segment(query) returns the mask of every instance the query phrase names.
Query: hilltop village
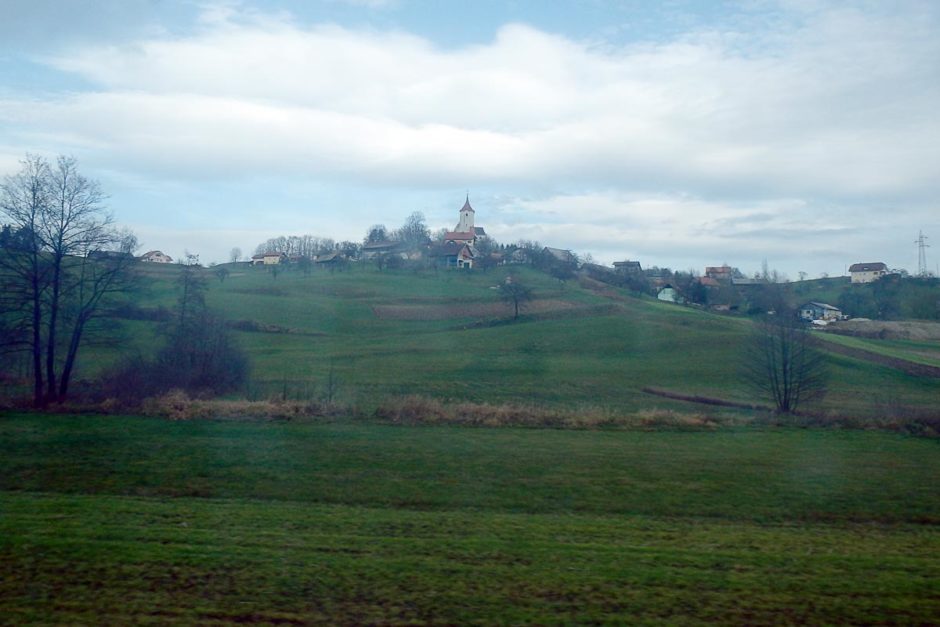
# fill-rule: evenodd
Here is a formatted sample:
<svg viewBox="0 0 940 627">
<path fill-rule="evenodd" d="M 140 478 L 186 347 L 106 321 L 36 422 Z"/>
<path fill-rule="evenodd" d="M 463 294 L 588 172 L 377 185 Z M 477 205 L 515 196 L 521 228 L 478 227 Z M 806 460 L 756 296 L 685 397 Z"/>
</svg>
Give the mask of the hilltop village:
<svg viewBox="0 0 940 627">
<path fill-rule="evenodd" d="M 511 244 L 497 243 L 479 224 L 468 194 L 458 213 L 455 227 L 430 233 L 422 213 L 414 212 L 398 230 L 376 225 L 370 228 L 362 242 L 341 241 L 304 235 L 272 238 L 260 244 L 250 258 L 242 259 L 239 249 L 233 249 L 231 263 L 265 268 L 273 273 L 295 269 L 308 274 L 316 270 L 343 271 L 353 264 L 370 263 L 382 270 L 431 268 L 435 270 L 486 271 L 499 266 L 528 265 L 544 271 L 560 281 L 576 278 L 630 289 L 633 293 L 650 295 L 661 301 L 705 308 L 719 312 L 751 314 L 773 310 L 776 297 L 768 287 L 788 283 L 797 294 L 807 292 L 800 287 L 809 283 L 803 273 L 795 283 L 767 268 L 750 276 L 727 264 L 703 267 L 703 271 L 676 271 L 655 266 L 646 267 L 638 260 L 617 261 L 610 266 L 601 265 L 570 250 L 524 240 Z M 851 317 L 889 318 L 898 314 L 897 295 L 912 278 L 904 270 L 891 270 L 883 261 L 861 261 L 850 264 L 847 277 L 820 277 L 813 284 L 828 286 L 819 297 L 790 304 L 802 319 L 821 325 Z M 915 309 L 920 318 L 940 319 L 940 303 L 931 303 L 930 296 L 923 296 Z M 173 259 L 159 250 L 151 250 L 140 256 L 139 261 L 151 263 L 173 263 Z M 925 275 L 914 279 L 929 283 L 932 278 Z M 915 280 L 912 289 L 920 288 Z"/>
</svg>

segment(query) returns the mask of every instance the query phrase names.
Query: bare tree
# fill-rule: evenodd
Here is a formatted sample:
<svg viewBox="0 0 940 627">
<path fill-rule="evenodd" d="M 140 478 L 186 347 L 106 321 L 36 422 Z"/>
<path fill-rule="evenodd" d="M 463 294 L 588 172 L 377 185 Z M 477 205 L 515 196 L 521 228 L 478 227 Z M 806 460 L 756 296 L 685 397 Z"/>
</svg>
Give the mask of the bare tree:
<svg viewBox="0 0 940 627">
<path fill-rule="evenodd" d="M 814 346 L 809 330 L 794 316 L 781 311 L 772 316 L 767 316 L 755 322 L 752 334 L 744 354 L 743 374 L 746 381 L 753 390 L 772 399 L 777 410 L 784 413 L 794 412 L 803 403 L 821 399 L 827 391 L 827 371 L 824 357 Z"/>
<path fill-rule="evenodd" d="M 17 245 L 0 251 L 7 314 L 19 319 L 26 332 L 26 344 L 32 358 L 34 405 L 42 406 L 65 398 L 86 325 L 98 312 L 106 296 L 123 290 L 137 241 L 132 235 L 114 228 L 113 219 L 103 206 L 104 197 L 98 183 L 81 175 L 73 158 L 60 156 L 53 165 L 42 157 L 27 155 L 18 174 L 6 177 L 0 189 L 0 211 L 9 219 L 19 235 Z"/>
<path fill-rule="evenodd" d="M 233 247 L 230 252 L 230 260 L 232 264 L 237 263 L 242 256 L 242 250 L 238 247 Z"/>
<path fill-rule="evenodd" d="M 531 289 L 518 281 L 507 277 L 507 279 L 499 288 L 499 294 L 503 301 L 513 307 L 514 311 L 513 319 L 518 319 L 520 311 L 532 300 L 532 293 Z"/>
</svg>

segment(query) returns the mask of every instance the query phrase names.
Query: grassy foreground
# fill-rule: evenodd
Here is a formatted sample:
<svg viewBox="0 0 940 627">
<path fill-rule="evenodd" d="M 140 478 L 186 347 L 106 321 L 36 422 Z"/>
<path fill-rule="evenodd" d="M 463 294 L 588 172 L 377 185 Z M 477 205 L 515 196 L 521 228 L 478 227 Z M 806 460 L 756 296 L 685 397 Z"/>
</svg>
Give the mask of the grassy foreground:
<svg viewBox="0 0 940 627">
<path fill-rule="evenodd" d="M 397 427 L 339 422 L 328 424 L 173 422 L 150 419 L 10 415 L 0 418 L 0 621 L 8 623 L 280 623 L 509 622 L 932 623 L 940 616 L 940 459 L 935 441 L 879 433 L 747 428 L 699 433 Z"/>
</svg>

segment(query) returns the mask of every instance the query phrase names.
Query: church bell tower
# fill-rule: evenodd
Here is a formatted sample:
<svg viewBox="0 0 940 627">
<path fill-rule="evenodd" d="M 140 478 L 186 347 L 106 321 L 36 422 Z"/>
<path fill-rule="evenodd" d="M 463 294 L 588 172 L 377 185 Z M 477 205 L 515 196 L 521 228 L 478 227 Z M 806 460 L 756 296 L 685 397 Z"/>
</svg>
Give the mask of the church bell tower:
<svg viewBox="0 0 940 627">
<path fill-rule="evenodd" d="M 470 233 L 474 232 L 474 211 L 469 202 L 469 196 L 468 194 L 465 203 L 459 213 L 459 222 L 455 230 L 456 232 L 465 233 Z"/>
</svg>

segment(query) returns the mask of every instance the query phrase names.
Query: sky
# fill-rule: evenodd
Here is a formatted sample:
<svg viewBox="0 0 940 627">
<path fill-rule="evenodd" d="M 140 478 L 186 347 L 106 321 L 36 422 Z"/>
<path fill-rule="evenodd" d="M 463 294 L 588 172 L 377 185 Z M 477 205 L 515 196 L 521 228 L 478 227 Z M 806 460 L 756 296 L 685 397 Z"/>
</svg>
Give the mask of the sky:
<svg viewBox="0 0 940 627">
<path fill-rule="evenodd" d="M 75 156 L 84 175 L 100 181 L 117 221 L 137 232 L 143 251 L 157 249 L 175 257 L 194 252 L 204 263 L 227 261 L 234 246 L 249 254 L 268 237 L 305 234 L 360 241 L 372 224 L 399 227 L 413 211 L 423 212 L 431 229 L 453 226 L 468 193 L 478 224 L 501 243 L 527 239 L 589 255 L 602 264 L 624 259 L 683 270 L 727 263 L 753 275 L 765 263 L 789 276 L 843 275 L 851 263 L 883 261 L 890 267 L 917 271 L 919 231 L 928 236 L 927 267 L 936 272 L 940 258 L 940 2 L 810 0 L 672 1 L 613 0 L 523 1 L 313 0 L 309 1 L 5 0 L 0 29 L 0 175 L 15 174 L 26 154 Z"/>
</svg>

